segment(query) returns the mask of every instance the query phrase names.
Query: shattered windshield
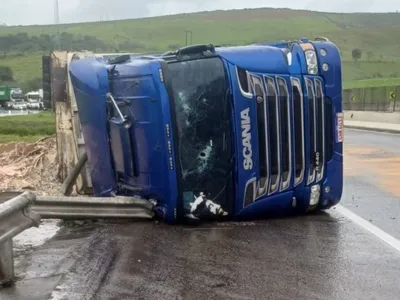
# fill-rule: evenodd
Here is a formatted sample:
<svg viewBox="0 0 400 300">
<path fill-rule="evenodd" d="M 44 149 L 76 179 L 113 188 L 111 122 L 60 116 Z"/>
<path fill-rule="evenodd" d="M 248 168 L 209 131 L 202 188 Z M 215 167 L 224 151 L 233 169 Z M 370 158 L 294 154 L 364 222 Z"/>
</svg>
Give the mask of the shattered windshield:
<svg viewBox="0 0 400 300">
<path fill-rule="evenodd" d="M 196 215 L 225 215 L 233 199 L 231 183 L 232 161 L 231 112 L 231 100 L 223 63 L 218 57 L 170 63 L 169 68 L 174 94 L 178 133 L 178 153 L 181 172 L 181 182 L 186 213 Z M 204 193 L 203 199 L 199 199 L 200 194 Z"/>
</svg>

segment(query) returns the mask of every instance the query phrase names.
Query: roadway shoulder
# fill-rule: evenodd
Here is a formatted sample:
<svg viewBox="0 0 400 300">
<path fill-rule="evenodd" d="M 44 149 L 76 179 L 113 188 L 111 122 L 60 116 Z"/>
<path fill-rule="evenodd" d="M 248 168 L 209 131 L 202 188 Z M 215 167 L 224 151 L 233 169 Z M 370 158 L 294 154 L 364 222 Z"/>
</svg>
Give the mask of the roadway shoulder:
<svg viewBox="0 0 400 300">
<path fill-rule="evenodd" d="M 393 133 L 400 134 L 400 124 L 387 123 L 369 122 L 357 121 L 353 121 L 345 120 L 344 124 L 346 128 L 364 130 L 375 131 L 380 132 Z"/>
</svg>

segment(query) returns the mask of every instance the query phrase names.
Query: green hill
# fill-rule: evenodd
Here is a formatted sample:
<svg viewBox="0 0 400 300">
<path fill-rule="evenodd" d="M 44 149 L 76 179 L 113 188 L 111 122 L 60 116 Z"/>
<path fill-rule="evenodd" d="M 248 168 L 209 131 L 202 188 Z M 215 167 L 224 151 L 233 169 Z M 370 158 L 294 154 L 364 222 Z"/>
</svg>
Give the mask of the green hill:
<svg viewBox="0 0 400 300">
<path fill-rule="evenodd" d="M 398 40 L 400 33 L 400 13 L 359 13 L 355 14 L 329 13 L 283 9 L 254 9 L 206 12 L 130 20 L 90 23 L 68 24 L 60 25 L 61 39 L 61 48 L 71 50 L 85 49 L 100 52 L 104 51 L 123 52 L 163 51 L 185 45 L 186 31 L 192 31 L 192 43 L 209 43 L 230 45 L 247 44 L 257 42 L 268 42 L 306 37 L 325 36 L 338 45 L 342 53 L 345 86 L 381 85 L 385 82 L 400 83 L 400 44 Z M 57 30 L 55 26 L 16 26 L 14 27 L 0 27 L 0 66 L 11 66 L 18 83 L 25 84 L 30 80 L 41 75 L 41 66 L 40 55 L 48 52 L 54 43 L 54 36 Z M 351 53 L 354 48 L 362 49 L 362 58 L 356 62 L 353 61 Z"/>
</svg>

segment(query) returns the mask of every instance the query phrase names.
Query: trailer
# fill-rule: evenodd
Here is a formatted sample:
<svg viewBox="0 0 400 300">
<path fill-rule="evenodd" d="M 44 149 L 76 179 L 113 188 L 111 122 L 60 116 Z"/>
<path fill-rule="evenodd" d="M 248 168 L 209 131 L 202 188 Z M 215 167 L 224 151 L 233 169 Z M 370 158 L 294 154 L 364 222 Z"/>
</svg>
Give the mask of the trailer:
<svg viewBox="0 0 400 300">
<path fill-rule="evenodd" d="M 0 107 L 4 108 L 5 109 L 14 109 L 23 110 L 27 109 L 27 106 L 24 100 L 23 91 L 19 88 L 7 86 L 0 86 Z"/>
</svg>

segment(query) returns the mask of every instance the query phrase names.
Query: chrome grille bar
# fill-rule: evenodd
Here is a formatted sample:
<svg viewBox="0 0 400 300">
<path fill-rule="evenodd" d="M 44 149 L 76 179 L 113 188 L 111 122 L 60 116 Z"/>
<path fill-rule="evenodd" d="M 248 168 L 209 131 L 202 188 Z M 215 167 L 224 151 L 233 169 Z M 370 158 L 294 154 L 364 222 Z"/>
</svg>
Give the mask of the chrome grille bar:
<svg viewBox="0 0 400 300">
<path fill-rule="evenodd" d="M 293 122 L 294 126 L 293 130 L 294 134 L 294 145 L 295 171 L 295 179 L 294 186 L 298 185 L 304 180 L 305 166 L 305 153 L 304 124 L 304 101 L 302 88 L 300 80 L 297 78 L 291 78 L 292 87 L 293 109 Z"/>
<path fill-rule="evenodd" d="M 316 110 L 317 116 L 316 123 L 318 136 L 317 134 L 316 170 L 316 182 L 321 181 L 324 175 L 325 163 L 325 112 L 324 99 L 323 86 L 321 80 L 315 78 L 316 96 Z"/>
<path fill-rule="evenodd" d="M 316 114 L 315 95 L 313 83 L 310 79 L 306 78 L 305 80 L 307 89 L 308 105 L 308 109 L 309 115 L 308 113 L 309 135 L 309 160 L 310 158 L 309 167 L 309 172 L 307 182 L 307 184 L 311 184 L 315 179 L 315 172 L 316 167 L 315 164 L 316 158 L 317 141 L 316 136 L 317 132 L 316 127 Z"/>
<path fill-rule="evenodd" d="M 269 182 L 270 172 L 269 167 L 269 149 L 267 120 L 266 93 L 264 87 L 261 77 L 256 75 L 250 75 L 252 88 L 256 99 L 257 130 L 258 134 L 259 150 L 259 166 L 260 178 L 258 184 L 257 198 L 263 196 L 267 193 L 267 186 Z"/>
<path fill-rule="evenodd" d="M 236 66 L 235 71 L 236 69 L 236 75 L 240 91 L 243 96 L 249 99 L 253 99 L 253 95 L 250 91 L 250 79 L 249 81 L 250 76 L 249 72 Z"/>
<path fill-rule="evenodd" d="M 274 80 L 272 77 L 264 76 L 264 81 L 266 88 L 267 92 L 268 112 L 268 123 L 270 147 L 271 167 L 270 179 L 269 190 L 268 195 L 272 194 L 278 191 L 281 175 L 281 160 L 280 155 L 281 151 L 280 146 L 279 116 L 279 110 L 278 95 Z"/>
<path fill-rule="evenodd" d="M 281 150 L 282 171 L 281 178 L 281 182 L 280 191 L 283 191 L 289 188 L 291 182 L 292 170 L 292 143 L 290 109 L 290 96 L 286 80 L 281 77 L 277 77 L 278 92 L 279 96 L 280 116 Z"/>
</svg>

